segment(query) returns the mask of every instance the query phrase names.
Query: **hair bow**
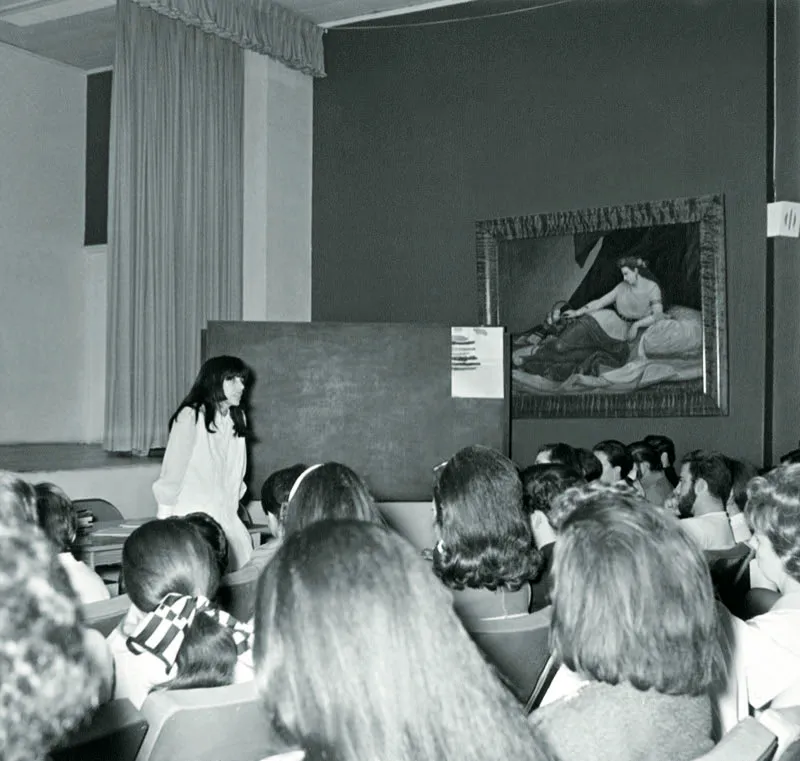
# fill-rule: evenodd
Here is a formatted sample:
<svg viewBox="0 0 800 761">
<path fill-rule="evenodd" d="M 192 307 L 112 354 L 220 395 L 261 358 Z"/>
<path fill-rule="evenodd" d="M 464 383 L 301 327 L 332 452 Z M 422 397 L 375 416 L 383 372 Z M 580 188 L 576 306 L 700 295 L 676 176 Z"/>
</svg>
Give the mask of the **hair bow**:
<svg viewBox="0 0 800 761">
<path fill-rule="evenodd" d="M 167 673 L 173 668 L 187 631 L 198 612 L 209 616 L 231 632 L 239 656 L 252 647 L 253 630 L 251 624 L 241 622 L 226 612 L 214 608 L 208 599 L 203 596 L 193 597 L 176 593 L 170 593 L 164 597 L 158 607 L 141 621 L 133 633 L 127 640 L 127 646 L 130 651 L 136 654 L 147 652 L 157 657 L 164 663 Z"/>
</svg>

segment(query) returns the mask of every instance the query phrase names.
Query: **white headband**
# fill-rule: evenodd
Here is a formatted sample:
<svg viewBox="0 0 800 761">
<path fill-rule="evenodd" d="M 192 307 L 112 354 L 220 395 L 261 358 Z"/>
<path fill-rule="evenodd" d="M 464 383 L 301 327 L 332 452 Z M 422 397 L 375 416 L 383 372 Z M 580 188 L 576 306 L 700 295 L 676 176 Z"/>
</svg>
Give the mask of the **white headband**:
<svg viewBox="0 0 800 761">
<path fill-rule="evenodd" d="M 286 503 L 290 502 L 296 493 L 302 481 L 313 471 L 321 467 L 325 463 L 319 463 L 309 467 L 298 476 L 291 489 Z"/>
</svg>

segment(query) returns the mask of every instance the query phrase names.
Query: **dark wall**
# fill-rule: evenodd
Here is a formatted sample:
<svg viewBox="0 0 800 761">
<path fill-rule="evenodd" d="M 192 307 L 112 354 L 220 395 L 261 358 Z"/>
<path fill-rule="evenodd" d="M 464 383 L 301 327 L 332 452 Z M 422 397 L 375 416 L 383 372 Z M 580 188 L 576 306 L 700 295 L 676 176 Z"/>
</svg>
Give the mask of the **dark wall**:
<svg viewBox="0 0 800 761">
<path fill-rule="evenodd" d="M 313 319 L 337 321 L 424 321 L 471 325 L 478 319 L 474 222 L 481 219 L 722 192 L 726 196 L 730 373 L 730 416 L 722 418 L 524 420 L 512 425 L 512 454 L 521 464 L 531 461 L 540 443 L 563 439 L 583 446 L 611 436 L 630 441 L 652 431 L 672 435 L 680 452 L 696 446 L 721 448 L 760 462 L 763 448 L 766 135 L 766 9 L 763 0 L 579 1 L 528 13 L 475 22 L 390 30 L 332 31 L 325 37 L 328 78 L 314 82 Z"/>
</svg>

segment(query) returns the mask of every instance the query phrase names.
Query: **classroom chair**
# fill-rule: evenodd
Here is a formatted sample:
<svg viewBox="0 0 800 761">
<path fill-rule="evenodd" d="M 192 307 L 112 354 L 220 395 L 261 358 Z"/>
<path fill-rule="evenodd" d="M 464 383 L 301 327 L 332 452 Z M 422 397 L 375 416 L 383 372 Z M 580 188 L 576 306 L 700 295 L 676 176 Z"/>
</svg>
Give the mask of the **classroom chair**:
<svg viewBox="0 0 800 761">
<path fill-rule="evenodd" d="M 125 616 L 131 604 L 128 595 L 121 595 L 107 600 L 83 604 L 82 608 L 86 625 L 97 630 L 107 637 Z"/>
<path fill-rule="evenodd" d="M 493 665 L 500 678 L 529 713 L 537 706 L 558 666 L 551 656 L 549 645 L 550 607 L 531 614 L 485 619 L 464 617 L 461 622 L 489 663 Z"/>
<path fill-rule="evenodd" d="M 134 761 L 147 731 L 147 721 L 128 699 L 119 699 L 99 706 L 88 721 L 68 735 L 60 744 L 58 748 L 50 753 L 50 761 L 130 761 Z"/>
<path fill-rule="evenodd" d="M 78 510 L 87 510 L 93 516 L 93 522 L 106 522 L 121 521 L 125 518 L 115 505 L 108 501 L 102 498 L 80 498 L 72 501 L 73 506 Z"/>
<path fill-rule="evenodd" d="M 285 749 L 285 745 L 275 737 L 253 681 L 221 687 L 152 692 L 145 701 L 140 711 L 148 723 L 148 729 L 135 761 L 257 761 Z"/>
</svg>

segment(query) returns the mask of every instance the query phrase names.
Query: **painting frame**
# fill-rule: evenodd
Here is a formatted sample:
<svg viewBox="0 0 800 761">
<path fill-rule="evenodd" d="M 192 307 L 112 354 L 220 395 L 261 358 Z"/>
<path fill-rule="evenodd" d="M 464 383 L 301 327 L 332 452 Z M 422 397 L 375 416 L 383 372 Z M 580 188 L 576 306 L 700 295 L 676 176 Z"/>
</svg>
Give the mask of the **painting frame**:
<svg viewBox="0 0 800 761">
<path fill-rule="evenodd" d="M 566 236 L 670 225 L 688 225 L 696 223 L 699 239 L 699 272 L 702 321 L 702 377 L 692 382 L 659 384 L 626 393 L 531 393 L 515 384 L 512 371 L 512 418 L 595 417 L 653 417 L 724 416 L 728 414 L 728 357 L 725 224 L 724 196 L 720 193 L 701 196 L 482 220 L 475 223 L 479 311 L 479 323 L 489 326 L 503 325 L 503 306 L 500 286 L 504 243 L 557 236 Z"/>
</svg>

